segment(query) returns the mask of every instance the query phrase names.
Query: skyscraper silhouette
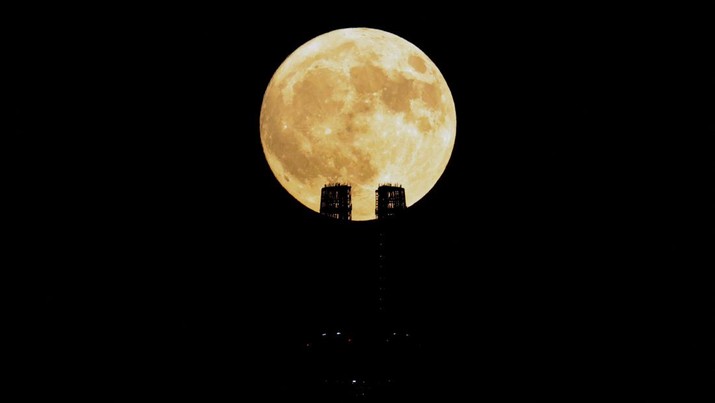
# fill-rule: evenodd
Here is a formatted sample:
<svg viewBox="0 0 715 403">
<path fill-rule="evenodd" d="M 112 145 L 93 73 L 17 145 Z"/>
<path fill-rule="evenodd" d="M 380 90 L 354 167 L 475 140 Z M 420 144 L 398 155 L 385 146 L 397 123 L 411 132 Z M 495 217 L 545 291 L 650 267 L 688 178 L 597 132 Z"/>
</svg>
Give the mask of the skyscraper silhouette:
<svg viewBox="0 0 715 403">
<path fill-rule="evenodd" d="M 406 209 L 405 190 L 402 186 L 395 184 L 382 184 L 377 188 L 375 195 L 376 200 L 375 205 L 375 213 L 377 218 L 380 219 L 396 215 L 397 214 Z"/>
<path fill-rule="evenodd" d="M 406 209 L 405 190 L 403 187 L 397 184 L 382 184 L 375 190 L 375 212 L 378 220 L 377 243 L 377 271 L 378 277 L 377 288 L 377 304 L 379 312 L 385 312 L 387 307 L 388 290 L 389 286 L 388 280 L 388 275 L 390 268 L 395 258 L 390 251 L 390 238 L 394 235 L 385 221 L 386 218 L 396 216 Z"/>
<path fill-rule="evenodd" d="M 321 193 L 320 214 L 333 218 L 341 220 L 351 220 L 352 205 L 351 200 L 351 186 L 347 184 L 337 184 L 327 184 L 322 188 Z"/>
<path fill-rule="evenodd" d="M 324 261 L 332 271 L 336 270 L 344 275 L 353 267 L 360 267 L 359 274 L 348 277 L 360 284 L 359 292 L 364 298 L 357 297 L 362 301 L 360 308 L 353 312 L 348 306 L 333 308 L 321 327 L 305 340 L 303 349 L 305 360 L 303 364 L 306 386 L 319 401 L 393 401 L 401 401 L 392 397 L 415 396 L 420 379 L 421 363 L 423 358 L 419 334 L 405 315 L 405 304 L 400 301 L 395 285 L 402 266 L 399 244 L 405 221 L 396 217 L 406 210 L 405 191 L 399 184 L 383 184 L 375 190 L 376 221 L 368 225 L 331 226 L 337 239 L 344 239 L 338 230 L 350 231 L 361 236 L 377 236 L 377 259 L 367 258 L 351 265 L 351 257 L 345 254 L 342 247 L 338 250 L 327 247 L 328 252 L 336 252 Z M 320 214 L 348 221 L 351 215 L 350 186 L 345 184 L 329 184 L 322 187 Z M 363 246 L 370 246 L 370 239 L 365 239 L 365 243 L 357 243 Z M 336 282 L 333 287 L 339 288 L 344 286 Z M 375 261 L 377 268 L 369 267 Z M 328 245 L 339 245 L 335 241 Z"/>
</svg>

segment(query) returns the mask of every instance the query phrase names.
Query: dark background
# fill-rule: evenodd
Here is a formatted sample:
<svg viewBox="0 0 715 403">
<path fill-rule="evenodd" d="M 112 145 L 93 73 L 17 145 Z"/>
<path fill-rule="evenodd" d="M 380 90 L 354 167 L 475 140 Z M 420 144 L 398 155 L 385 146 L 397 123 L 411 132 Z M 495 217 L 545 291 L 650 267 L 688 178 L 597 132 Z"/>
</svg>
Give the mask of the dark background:
<svg viewBox="0 0 715 403">
<path fill-rule="evenodd" d="M 276 9 L 38 10 L 20 14 L 10 30 L 12 77 L 17 89 L 12 108 L 18 163 L 10 174 L 18 180 L 22 223 L 15 239 L 21 247 L 18 271 L 28 275 L 27 290 L 14 306 L 24 321 L 28 374 L 37 381 L 29 391 L 54 396 L 88 396 L 96 401 L 216 400 L 261 401 L 276 397 L 299 397 L 295 383 L 302 369 L 296 350 L 321 326 L 348 326 L 361 309 L 374 251 L 371 223 L 338 226 L 297 203 L 275 180 L 262 154 L 258 126 L 263 91 L 282 60 L 308 39 L 333 29 L 362 26 L 387 30 L 417 45 L 437 64 L 450 86 L 457 108 L 458 133 L 450 164 L 433 191 L 409 210 L 400 237 L 400 316 L 421 333 L 427 351 L 422 396 L 443 400 L 464 396 L 485 401 L 711 401 L 703 386 L 711 377 L 712 283 L 700 274 L 712 268 L 712 258 L 703 252 L 711 241 L 710 215 L 703 213 L 713 173 L 700 142 L 713 134 L 712 122 L 700 123 L 712 110 L 711 83 L 700 77 L 708 47 L 699 45 L 706 27 L 690 15 L 667 10 L 517 7 L 428 10 L 422 13 L 388 13 L 378 8 L 345 11 L 302 6 L 291 9 Z"/>
</svg>

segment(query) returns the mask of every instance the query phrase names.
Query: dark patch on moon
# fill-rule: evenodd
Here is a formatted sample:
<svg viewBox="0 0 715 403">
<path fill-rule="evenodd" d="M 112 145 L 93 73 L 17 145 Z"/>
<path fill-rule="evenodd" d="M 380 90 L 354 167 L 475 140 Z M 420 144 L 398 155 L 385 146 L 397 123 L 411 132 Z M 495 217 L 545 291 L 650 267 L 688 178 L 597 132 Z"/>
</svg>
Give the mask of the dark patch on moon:
<svg viewBox="0 0 715 403">
<path fill-rule="evenodd" d="M 420 73 L 425 73 L 427 69 L 425 62 L 421 57 L 415 55 L 411 55 L 408 60 L 408 62 L 414 69 Z"/>
</svg>

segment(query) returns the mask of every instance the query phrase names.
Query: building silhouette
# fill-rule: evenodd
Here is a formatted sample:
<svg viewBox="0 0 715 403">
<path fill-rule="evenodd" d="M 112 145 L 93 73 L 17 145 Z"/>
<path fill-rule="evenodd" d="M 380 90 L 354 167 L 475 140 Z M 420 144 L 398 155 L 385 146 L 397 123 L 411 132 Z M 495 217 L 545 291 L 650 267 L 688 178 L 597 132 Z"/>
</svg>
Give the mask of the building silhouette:
<svg viewBox="0 0 715 403">
<path fill-rule="evenodd" d="M 352 205 L 351 200 L 351 186 L 347 184 L 342 184 L 336 183 L 334 184 L 327 184 L 322 188 L 321 193 L 320 214 L 323 215 L 340 220 L 351 220 Z"/>
<path fill-rule="evenodd" d="M 405 189 L 401 186 L 396 184 L 381 184 L 375 192 L 375 213 L 377 218 L 381 219 L 396 215 L 406 209 Z"/>
<path fill-rule="evenodd" d="M 388 288 L 390 288 L 389 277 L 390 268 L 393 264 L 395 259 L 390 250 L 391 238 L 395 235 L 384 220 L 389 217 L 393 217 L 406 210 L 405 188 L 397 184 L 382 184 L 375 190 L 375 213 L 378 220 L 377 247 L 378 257 L 377 264 L 377 287 L 377 304 L 379 312 L 386 312 L 388 305 Z"/>
<path fill-rule="evenodd" d="M 323 243 L 326 251 L 320 263 L 346 276 L 333 278 L 348 278 L 359 284 L 360 308 L 354 311 L 332 307 L 324 325 L 307 337 L 303 345 L 304 381 L 312 396 L 322 401 L 402 401 L 398 397 L 408 396 L 419 385 L 423 359 L 419 332 L 414 332 L 400 300 L 399 278 L 403 267 L 402 242 L 405 220 L 395 217 L 406 210 L 405 191 L 402 186 L 394 184 L 382 184 L 375 191 L 375 205 L 377 220 L 368 226 L 354 225 L 331 227 L 333 238 Z M 322 187 L 320 213 L 333 218 L 351 220 L 351 186 L 344 184 L 329 184 Z M 347 238 L 368 252 L 362 257 L 350 258 L 340 246 Z M 359 276 L 346 273 L 358 267 Z M 373 238 L 378 242 L 373 250 L 369 247 Z M 377 256 L 370 256 L 372 251 L 377 252 Z M 341 284 L 333 284 L 339 289 Z M 360 239 L 349 237 L 365 237 Z"/>
</svg>

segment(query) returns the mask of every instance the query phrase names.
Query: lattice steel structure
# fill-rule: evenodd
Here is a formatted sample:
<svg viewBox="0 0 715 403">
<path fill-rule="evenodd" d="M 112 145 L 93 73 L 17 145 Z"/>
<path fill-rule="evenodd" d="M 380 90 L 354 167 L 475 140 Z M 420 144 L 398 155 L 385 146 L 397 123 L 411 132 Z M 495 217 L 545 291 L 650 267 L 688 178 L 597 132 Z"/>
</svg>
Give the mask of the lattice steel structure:
<svg viewBox="0 0 715 403">
<path fill-rule="evenodd" d="M 381 184 L 375 192 L 375 213 L 377 218 L 380 219 L 396 215 L 406 209 L 405 189 L 401 185 L 395 184 Z"/>
<path fill-rule="evenodd" d="M 340 220 L 351 220 L 352 205 L 351 198 L 351 186 L 347 184 L 334 183 L 336 184 L 327 184 L 322 188 L 321 193 L 320 214 L 323 215 Z"/>
</svg>

